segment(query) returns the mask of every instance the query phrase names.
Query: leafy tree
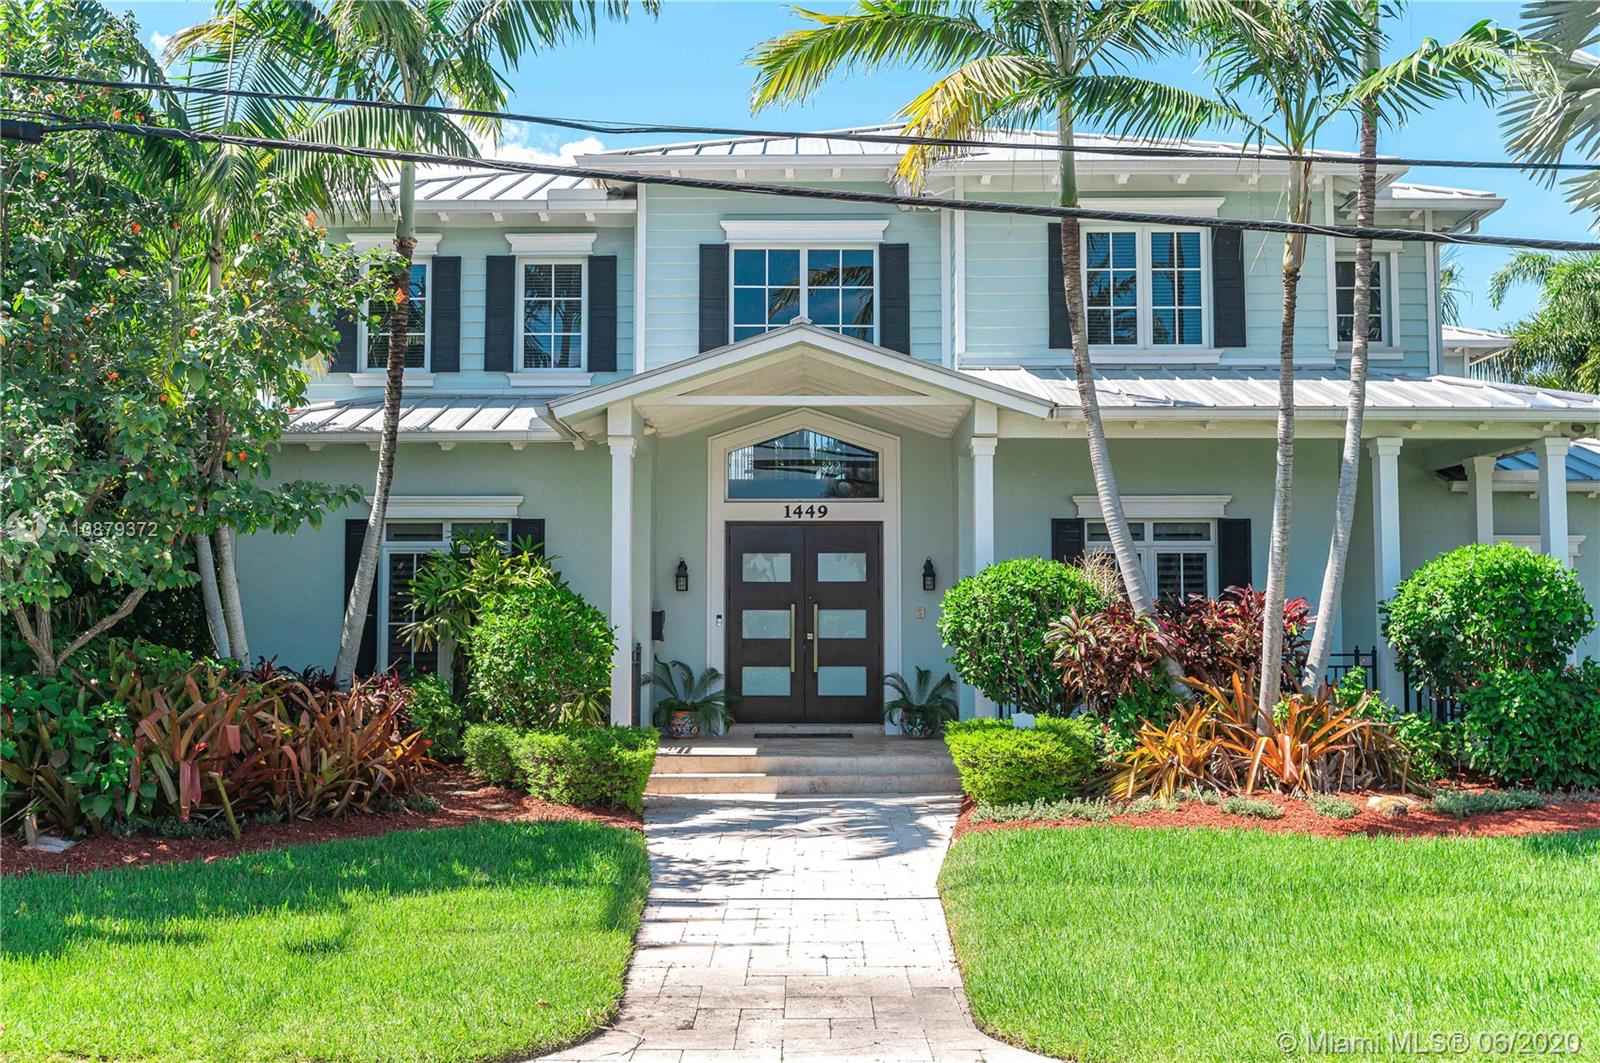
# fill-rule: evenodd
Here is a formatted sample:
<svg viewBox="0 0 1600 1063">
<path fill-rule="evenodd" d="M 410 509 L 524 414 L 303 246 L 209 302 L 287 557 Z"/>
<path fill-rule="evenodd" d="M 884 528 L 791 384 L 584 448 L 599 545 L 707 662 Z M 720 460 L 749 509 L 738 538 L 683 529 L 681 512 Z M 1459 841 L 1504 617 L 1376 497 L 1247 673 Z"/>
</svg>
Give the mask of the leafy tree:
<svg viewBox="0 0 1600 1063">
<path fill-rule="evenodd" d="M 1490 305 L 1499 308 L 1511 287 L 1532 283 L 1541 289 L 1538 308 L 1511 327 L 1512 346 L 1495 360 L 1497 367 L 1515 380 L 1537 385 L 1586 392 L 1600 392 L 1600 253 L 1558 255 L 1524 250 L 1513 255 L 1489 280 Z"/>
<path fill-rule="evenodd" d="M 1119 132 L 1146 137 L 1188 136 L 1210 123 L 1233 124 L 1243 119 L 1235 109 L 1167 84 L 1126 74 L 1122 65 L 1178 46 L 1170 31 L 1175 6 L 1156 0 L 985 0 L 952 4 L 933 0 L 863 0 L 844 16 L 800 11 L 815 27 L 791 31 L 758 46 L 751 61 L 758 71 L 753 100 L 755 108 L 804 101 L 834 74 L 900 63 L 942 72 L 939 80 L 901 109 L 907 135 L 968 139 L 994 126 L 1027 126 L 1048 121 L 1060 146 L 1072 147 L 1080 123 L 1093 122 Z M 1100 412 L 1086 328 L 1078 221 L 1066 217 L 1061 225 L 1061 255 L 1078 391 L 1098 499 L 1129 598 L 1140 615 L 1152 613 L 1153 600 L 1138 563 L 1115 478 Z M 900 175 L 919 184 L 941 152 L 912 146 L 901 161 Z M 1079 206 L 1075 154 L 1060 153 L 1059 204 Z"/>
<path fill-rule="evenodd" d="M 171 44 L 175 54 L 192 51 L 209 66 L 237 65 L 245 57 L 248 87 L 275 90 L 287 85 L 321 95 L 342 95 L 414 105 L 443 104 L 464 109 L 495 110 L 505 105 L 506 85 L 498 66 L 516 64 L 523 55 L 592 33 L 599 13 L 625 18 L 625 0 L 526 3 L 507 0 L 334 0 L 325 9 L 299 0 L 230 0 L 214 18 L 181 32 Z M 352 676 L 376 576 L 382 533 L 393 476 L 410 310 L 410 263 L 415 244 L 415 163 L 399 163 L 394 247 L 397 257 L 389 271 L 389 338 L 377 474 L 367 532 L 346 610 L 335 668 L 336 683 L 347 686 Z M 468 155 L 478 154 L 469 132 L 495 134 L 499 123 L 482 117 L 456 121 L 439 113 L 337 107 L 303 124 L 306 140 Z M 345 198 L 362 214 L 390 170 L 366 160 L 333 160 L 295 156 L 294 173 L 317 167 L 337 176 L 327 183 L 345 189 Z"/>
</svg>

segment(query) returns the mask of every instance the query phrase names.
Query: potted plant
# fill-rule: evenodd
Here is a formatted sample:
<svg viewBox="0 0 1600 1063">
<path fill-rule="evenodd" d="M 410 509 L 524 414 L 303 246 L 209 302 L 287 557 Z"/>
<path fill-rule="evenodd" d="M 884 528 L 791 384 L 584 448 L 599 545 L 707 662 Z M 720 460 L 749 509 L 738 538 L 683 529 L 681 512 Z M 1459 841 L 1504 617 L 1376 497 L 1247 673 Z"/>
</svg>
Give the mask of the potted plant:
<svg viewBox="0 0 1600 1063">
<path fill-rule="evenodd" d="M 645 681 L 662 693 L 653 710 L 653 722 L 666 735 L 676 738 L 693 738 L 705 733 L 722 734 L 733 721 L 727 702 L 727 693 L 721 686 L 724 676 L 715 667 L 707 667 L 697 675 L 689 665 L 681 661 L 665 662 L 656 657 L 653 672 Z"/>
<path fill-rule="evenodd" d="M 944 723 L 958 718 L 958 706 L 954 695 L 955 679 L 948 672 L 936 683 L 932 683 L 930 670 L 916 667 L 914 684 L 909 684 L 899 672 L 888 675 L 884 682 L 897 696 L 885 704 L 884 715 L 886 722 L 897 724 L 904 736 L 914 738 L 931 738 L 939 733 Z"/>
</svg>

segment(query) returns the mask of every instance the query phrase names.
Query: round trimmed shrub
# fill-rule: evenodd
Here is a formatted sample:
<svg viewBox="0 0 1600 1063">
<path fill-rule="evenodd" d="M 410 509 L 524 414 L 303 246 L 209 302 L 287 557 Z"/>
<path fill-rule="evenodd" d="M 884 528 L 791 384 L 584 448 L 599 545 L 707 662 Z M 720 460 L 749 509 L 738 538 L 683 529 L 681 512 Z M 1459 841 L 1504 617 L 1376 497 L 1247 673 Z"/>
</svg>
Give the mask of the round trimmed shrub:
<svg viewBox="0 0 1600 1063">
<path fill-rule="evenodd" d="M 1049 626 L 1072 611 L 1097 612 L 1109 604 L 1105 591 L 1080 570 L 1056 561 L 1034 557 L 1002 561 L 956 583 L 943 597 L 937 633 L 953 652 L 950 660 L 960 678 L 993 701 L 1038 715 L 1065 715 L 1077 705 L 1062 684 L 1053 664 L 1054 649 L 1045 644 Z"/>
<path fill-rule="evenodd" d="M 614 635 L 606 616 L 563 583 L 556 580 L 538 588 L 519 588 L 485 601 L 466 641 L 471 660 L 468 702 L 474 719 L 530 727 L 549 725 L 562 719 L 564 706 L 605 697 L 609 687 Z"/>
<path fill-rule="evenodd" d="M 1540 790 L 1600 786 L 1600 662 L 1586 660 L 1580 667 L 1540 672 L 1501 670 L 1483 676 L 1480 684 L 1461 695 L 1471 765 L 1505 784 L 1527 783 Z"/>
<path fill-rule="evenodd" d="M 1085 718 L 1039 717 L 1032 729 L 1017 729 L 1010 720 L 976 719 L 946 725 L 945 738 L 966 794 L 980 804 L 995 805 L 1058 800 L 1088 790 L 1099 764 L 1095 748 L 1096 728 Z"/>
<path fill-rule="evenodd" d="M 1558 670 L 1579 640 L 1594 626 L 1594 613 L 1573 570 L 1555 558 L 1510 544 L 1472 544 L 1441 554 L 1404 579 L 1385 608 L 1384 633 L 1403 669 L 1437 687 L 1471 688 L 1481 674 L 1499 670 L 1539 672 Z"/>
</svg>

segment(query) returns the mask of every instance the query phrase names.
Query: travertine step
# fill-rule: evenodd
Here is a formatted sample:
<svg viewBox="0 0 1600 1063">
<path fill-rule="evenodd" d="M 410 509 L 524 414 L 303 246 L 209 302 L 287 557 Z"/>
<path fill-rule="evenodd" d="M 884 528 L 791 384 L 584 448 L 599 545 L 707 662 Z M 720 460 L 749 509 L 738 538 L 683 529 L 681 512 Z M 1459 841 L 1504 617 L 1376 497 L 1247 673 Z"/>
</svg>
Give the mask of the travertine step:
<svg viewBox="0 0 1600 1063">
<path fill-rule="evenodd" d="M 653 774 L 645 793 L 658 795 L 679 794 L 901 794 L 936 795 L 959 793 L 959 779 L 952 769 L 948 774 L 922 773 L 893 775 L 881 774 L 856 775 L 842 774 L 797 775 L 754 772 L 677 773 Z"/>
<path fill-rule="evenodd" d="M 958 794 L 959 780 L 943 742 L 884 737 L 881 733 L 869 736 L 814 738 L 789 737 L 755 739 L 737 734 L 680 742 L 662 741 L 647 794 L 858 794 L 881 793 L 914 794 Z"/>
</svg>

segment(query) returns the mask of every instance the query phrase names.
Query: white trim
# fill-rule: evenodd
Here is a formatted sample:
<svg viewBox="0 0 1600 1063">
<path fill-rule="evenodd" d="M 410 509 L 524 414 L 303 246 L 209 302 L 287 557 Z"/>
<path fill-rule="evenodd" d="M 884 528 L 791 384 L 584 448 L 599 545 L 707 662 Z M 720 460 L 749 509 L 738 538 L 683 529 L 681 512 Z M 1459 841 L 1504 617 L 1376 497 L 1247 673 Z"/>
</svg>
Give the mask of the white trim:
<svg viewBox="0 0 1600 1063">
<path fill-rule="evenodd" d="M 380 248 L 392 248 L 396 235 L 391 232 L 363 232 L 347 234 L 346 239 L 351 248 L 358 253 Z M 436 256 L 441 238 L 441 233 L 416 233 L 413 258 L 424 258 Z"/>
<path fill-rule="evenodd" d="M 431 360 L 431 336 L 434 322 L 432 304 L 436 280 L 432 271 L 432 257 L 438 241 L 437 234 L 430 234 L 434 240 L 425 250 L 421 238 L 409 264 L 413 268 L 421 265 L 425 271 L 423 304 L 424 314 L 424 354 L 422 366 L 403 370 L 405 380 L 419 387 L 433 387 L 434 381 Z M 370 329 L 367 313 L 363 313 L 356 323 L 356 351 L 357 365 L 350 382 L 356 386 L 383 386 L 387 367 L 369 365 Z M 415 317 L 408 317 L 408 336 Z"/>
<path fill-rule="evenodd" d="M 1526 535 L 1497 534 L 1494 538 L 1495 543 L 1507 543 L 1523 547 L 1535 552 L 1541 552 L 1541 539 L 1538 534 Z M 1568 564 L 1575 566 L 1581 551 L 1581 547 L 1587 537 L 1581 534 L 1570 534 L 1568 538 Z"/>
<path fill-rule="evenodd" d="M 591 255 L 598 234 L 591 233 L 505 233 L 512 254 L 520 256 L 541 256 L 548 255 L 564 256 Z"/>
<path fill-rule="evenodd" d="M 859 341 L 876 344 L 880 336 L 881 284 L 881 263 L 877 247 L 786 247 L 774 244 L 754 244 L 747 246 L 730 246 L 729 267 L 727 333 L 731 338 L 741 328 L 759 327 L 750 323 L 739 324 L 737 320 L 737 294 L 740 289 L 759 290 L 768 293 L 764 298 L 770 309 L 770 292 L 775 286 L 769 282 L 759 285 L 739 285 L 734 257 L 741 252 L 768 254 L 773 251 L 795 251 L 799 256 L 798 284 L 799 302 L 798 315 L 793 321 L 814 324 L 809 317 L 810 303 L 813 288 L 809 281 L 811 271 L 809 253 L 816 252 L 870 251 L 872 256 L 872 296 L 873 318 L 870 327 L 872 339 Z M 817 327 L 843 336 L 845 328 L 860 328 L 860 325 L 846 325 L 841 321 L 839 330 L 822 324 Z M 786 327 L 791 322 L 781 325 L 766 324 L 765 331 L 770 332 Z"/>
<path fill-rule="evenodd" d="M 644 369 L 644 361 L 646 322 L 647 241 L 646 235 L 648 221 L 647 202 L 647 185 L 639 184 L 636 188 L 637 205 L 635 219 L 635 238 L 632 268 L 633 292 L 633 339 L 631 359 L 631 373 L 636 374 Z"/>
<path fill-rule="evenodd" d="M 386 371 L 378 368 L 355 371 L 349 374 L 351 386 L 362 388 L 380 388 L 386 386 Z M 405 369 L 403 373 L 403 386 L 407 388 L 431 388 L 435 386 L 436 380 L 434 372 L 423 369 Z"/>
<path fill-rule="evenodd" d="M 514 371 L 506 374 L 507 386 L 514 388 L 586 388 L 592 385 L 593 374 L 584 370 L 554 369 L 527 369 Z"/>
<path fill-rule="evenodd" d="M 1108 210 L 1132 213 L 1166 214 L 1199 217 L 1217 217 L 1226 197 L 1106 197 L 1086 194 L 1081 197 L 1080 204 L 1084 209 Z"/>
<path fill-rule="evenodd" d="M 952 236 L 954 256 L 954 267 L 952 319 L 953 334 L 952 367 L 959 368 L 968 348 L 966 212 L 959 210 L 954 212 L 952 224 Z M 965 178 L 956 178 L 955 198 L 966 199 Z"/>
<path fill-rule="evenodd" d="M 707 493 L 708 507 L 706 573 L 706 661 L 709 666 L 726 671 L 725 631 L 727 600 L 726 573 L 726 524 L 730 521 L 783 521 L 784 507 L 793 501 L 729 500 L 726 496 L 727 455 L 734 450 L 800 428 L 812 429 L 878 452 L 880 459 L 880 497 L 876 499 L 828 499 L 829 515 L 821 521 L 861 521 L 882 523 L 884 675 L 901 671 L 902 621 L 902 576 L 900 438 L 814 410 L 803 408 L 712 436 L 707 443 Z"/>
<path fill-rule="evenodd" d="M 407 520 L 464 520 L 511 519 L 516 517 L 523 500 L 523 495 L 390 495 L 385 514 L 386 521 Z M 365 500 L 369 509 L 374 499 L 368 495 Z"/>
<path fill-rule="evenodd" d="M 1518 493 L 1536 497 L 1539 492 L 1539 473 L 1535 470 L 1510 470 L 1496 469 L 1493 478 L 1493 490 L 1497 493 Z M 1578 480 L 1568 478 L 1567 483 L 1567 492 L 1592 495 L 1600 490 L 1600 480 Z M 1450 481 L 1450 490 L 1455 493 L 1468 493 L 1470 489 L 1470 480 Z"/>
<path fill-rule="evenodd" d="M 889 220 L 725 220 L 720 223 L 729 244 L 738 243 L 758 244 L 765 246 L 800 243 L 809 245 L 882 243 L 889 224 Z"/>
<path fill-rule="evenodd" d="M 1429 368 L 1431 375 L 1440 372 L 1440 362 L 1442 346 L 1442 315 L 1440 282 L 1440 263 L 1439 244 L 1433 243 L 1424 248 L 1427 290 L 1429 294 L 1427 307 Z M 1424 210 L 1424 230 L 1432 232 L 1433 228 L 1433 210 Z"/>
<path fill-rule="evenodd" d="M 1372 263 L 1380 270 L 1379 289 L 1384 303 L 1381 314 L 1382 337 L 1376 344 L 1369 341 L 1369 356 L 1380 360 L 1387 356 L 1391 359 L 1403 358 L 1404 352 L 1398 341 L 1399 316 L 1398 307 L 1399 248 L 1397 244 L 1391 249 L 1380 251 L 1380 241 L 1374 241 Z M 1336 357 L 1347 360 L 1350 356 L 1351 346 L 1349 342 L 1337 339 L 1337 294 L 1338 290 L 1337 265 L 1345 262 L 1354 263 L 1354 250 L 1347 252 L 1341 249 L 1334 258 L 1334 272 L 1330 274 L 1330 291 L 1333 295 L 1333 315 L 1330 319 L 1331 334 L 1336 344 Z"/>
<path fill-rule="evenodd" d="M 1170 494 L 1166 495 L 1125 495 L 1121 497 L 1127 519 L 1215 519 L 1225 516 L 1225 507 L 1231 501 L 1232 495 L 1191 495 Z M 1079 517 L 1098 520 L 1103 516 L 1098 495 L 1074 495 L 1073 500 Z"/>
<path fill-rule="evenodd" d="M 1212 346 L 1214 311 L 1211 233 L 1206 227 L 1164 224 L 1095 221 L 1080 225 L 1080 256 L 1085 263 L 1083 270 L 1085 317 L 1090 312 L 1087 303 L 1087 241 L 1090 234 L 1132 232 L 1135 236 L 1135 251 L 1137 342 L 1133 344 L 1090 344 L 1091 359 L 1099 364 L 1202 363 L 1220 361 L 1222 351 Z M 1157 233 L 1198 233 L 1200 240 L 1201 341 L 1193 344 L 1155 344 L 1154 339 L 1154 292 L 1151 236 Z"/>
<path fill-rule="evenodd" d="M 1326 333 L 1328 350 L 1334 352 L 1339 350 L 1336 322 L 1336 287 L 1335 283 L 1336 261 L 1336 239 L 1330 235 L 1322 239 L 1324 250 Z M 1324 183 L 1323 196 L 1323 222 L 1331 227 L 1335 221 L 1332 188 L 1332 181 Z"/>
<path fill-rule="evenodd" d="M 587 252 L 577 254 L 518 254 L 515 260 L 514 295 L 516 311 L 516 342 L 513 352 L 513 369 L 508 375 L 508 383 L 514 386 L 562 386 L 561 379 L 584 381 L 576 386 L 587 386 L 590 377 L 587 368 L 590 312 L 589 267 Z M 530 368 L 523 365 L 526 346 L 526 303 L 525 286 L 526 268 L 529 264 L 554 266 L 575 265 L 580 268 L 580 362 L 578 366 L 554 366 L 546 368 Z M 520 380 L 511 380 L 515 376 L 530 381 L 526 385 Z"/>
</svg>

